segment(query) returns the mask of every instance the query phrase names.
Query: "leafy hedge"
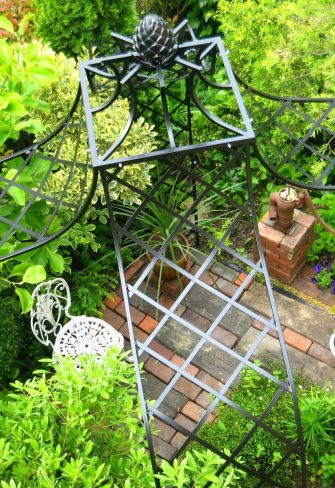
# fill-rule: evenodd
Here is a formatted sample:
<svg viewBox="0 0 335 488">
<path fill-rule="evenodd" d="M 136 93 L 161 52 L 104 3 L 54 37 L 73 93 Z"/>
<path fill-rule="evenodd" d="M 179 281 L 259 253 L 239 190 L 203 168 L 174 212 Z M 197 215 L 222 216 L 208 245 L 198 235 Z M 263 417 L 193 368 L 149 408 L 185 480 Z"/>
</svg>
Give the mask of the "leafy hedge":
<svg viewBox="0 0 335 488">
<path fill-rule="evenodd" d="M 0 388 L 6 385 L 6 384 L 15 374 L 15 361 L 19 353 L 23 343 L 24 327 L 24 323 L 23 318 L 20 313 L 18 300 L 14 297 L 6 296 L 3 293 L 0 297 Z"/>
<path fill-rule="evenodd" d="M 37 28 L 37 33 L 39 37 L 53 48 L 55 52 L 63 52 L 68 56 L 78 57 L 82 52 L 82 47 L 95 40 L 103 38 L 108 36 L 111 31 L 119 31 L 123 33 L 132 33 L 134 29 L 137 19 L 135 4 L 135 0 L 116 0 L 105 2 L 98 0 L 34 0 L 34 4 L 36 9 L 36 16 L 35 20 Z"/>
</svg>

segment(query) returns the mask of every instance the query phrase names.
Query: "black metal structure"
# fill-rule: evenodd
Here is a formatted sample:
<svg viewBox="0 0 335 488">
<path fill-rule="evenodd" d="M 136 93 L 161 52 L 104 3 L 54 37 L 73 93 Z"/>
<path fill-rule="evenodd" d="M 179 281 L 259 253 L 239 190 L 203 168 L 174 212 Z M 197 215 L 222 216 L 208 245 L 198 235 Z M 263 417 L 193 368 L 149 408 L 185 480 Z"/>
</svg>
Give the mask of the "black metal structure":
<svg viewBox="0 0 335 488">
<path fill-rule="evenodd" d="M 186 22 L 171 31 L 160 17 L 150 16 L 144 19 L 133 38 L 111 34 L 118 47 L 115 53 L 80 63 L 81 84 L 93 166 L 100 172 L 105 191 L 118 263 L 133 356 L 153 470 L 159 472 L 151 428 L 150 417 L 161 420 L 186 436 L 186 440 L 176 455 L 180 454 L 191 441 L 196 441 L 224 458 L 223 470 L 230 465 L 242 468 L 257 486 L 282 486 L 277 476 L 282 466 L 296 455 L 301 457 L 301 486 L 306 486 L 305 455 L 299 411 L 294 382 L 258 232 L 251 180 L 250 151 L 255 142 L 255 137 L 222 41 L 219 37 L 198 40 Z M 250 429 L 230 455 L 206 442 L 201 435 L 201 427 L 219 402 L 223 402 L 251 422 Z M 187 379 L 212 395 L 212 403 L 194 429 L 188 430 L 167 414 L 164 406 L 179 378 Z M 229 390 L 238 381 L 243 368 L 250 368 L 276 385 L 277 391 L 260 415 L 255 415 L 230 399 Z M 245 355 L 223 345 L 213 335 L 220 323 L 224 322 L 228 314 L 237 312 L 259 320 L 264 327 Z M 282 457 L 267 472 L 263 473 L 240 463 L 238 457 L 259 428 L 277 440 Z M 202 279 L 203 273 L 209 270 L 219 252 L 224 252 L 228 258 L 249 269 L 248 276 L 231 297 Z M 205 381 L 191 375 L 186 367 L 209 347 L 222 357 L 222 368 L 226 360 L 232 363 L 233 369 L 223 388 L 218 390 Z M 181 268 L 168 252 L 170 244 L 177 238 L 181 230 L 191 238 L 206 239 L 210 244 L 210 251 L 201 261 L 195 274 Z M 154 120 L 159 128 L 160 147 L 151 152 L 124 156 L 121 150 L 131 132 L 134 120 L 142 116 L 147 120 Z M 202 331 L 193 321 L 179 316 L 175 310 L 195 292 L 220 301 L 220 310 L 207 331 Z M 192 349 L 183 365 L 179 367 L 155 350 L 154 339 L 161 339 L 171 324 L 192 334 Z M 253 354 L 269 333 L 274 331 L 278 333 L 287 379 L 283 381 L 252 361 Z M 119 95 L 129 100 L 129 118 L 120 134 L 114 134 L 114 139 L 98 144 L 96 135 L 99 129 L 99 114 L 111 108 Z M 168 366 L 175 374 L 152 404 L 146 396 L 140 371 L 140 361 L 144 355 L 149 355 L 163 367 Z M 182 283 L 179 296 L 169 308 L 160 303 L 159 295 L 150 288 L 151 276 L 155 265 L 164 263 L 176 270 Z M 174 225 L 158 246 L 142 238 L 137 225 L 154 205 L 174 219 Z M 201 224 L 201 205 L 207 198 L 220 199 L 222 205 L 229 209 L 231 220 L 220 240 Z M 271 426 L 271 413 L 283 395 L 290 395 L 294 407 L 298 436 L 294 442 Z M 155 309 L 160 317 L 159 324 L 144 342 L 139 339 L 134 331 L 131 302 L 135 298 Z M 260 258 L 260 262 L 254 263 L 234 250 L 228 239 L 245 221 L 249 221 L 254 229 Z M 271 317 L 259 314 L 241 301 L 243 293 L 257 275 L 262 276 L 267 288 Z M 121 247 L 130 243 L 151 256 L 141 276 L 134 282 L 127 280 L 121 255 Z M 126 165 L 154 161 L 157 171 L 157 182 L 147 191 L 143 191 L 131 184 L 123 172 Z M 197 96 L 199 85 L 221 89 L 234 113 L 233 117 L 224 117 L 210 111 Z M 245 170 L 249 199 L 241 205 L 230 194 L 219 187 L 229 171 L 242 166 Z M 109 186 L 116 182 L 138 195 L 141 203 L 126 212 L 110 198 Z M 219 134 L 215 140 L 196 140 L 192 128 L 192 119 L 197 113 Z M 179 184 L 185 189 L 186 207 L 171 208 L 161 196 L 174 192 Z M 205 179 L 197 169 L 207 157 L 219 161 Z M 219 68 L 223 83 L 217 83 L 215 76 Z M 101 104 L 95 104 L 102 92 L 105 98 Z M 100 51 L 106 52 L 106 47 L 99 46 Z"/>
<path fill-rule="evenodd" d="M 294 381 L 258 231 L 251 176 L 250 153 L 257 154 L 261 162 L 275 175 L 296 186 L 324 190 L 334 189 L 332 143 L 334 133 L 327 124 L 327 118 L 333 109 L 335 100 L 275 97 L 258 92 L 243 83 L 248 110 L 244 104 L 223 43 L 220 37 L 197 39 L 186 20 L 174 29 L 169 29 L 163 19 L 150 15 L 142 21 L 133 38 L 115 34 L 91 47 L 91 59 L 80 64 L 81 86 L 73 107 L 65 121 L 46 139 L 0 161 L 1 167 L 16 170 L 9 176 L 1 175 L 0 203 L 7 203 L 13 188 L 25 191 L 25 202 L 20 212 L 5 214 L 0 210 L 0 224 L 6 226 L 0 244 L 0 261 L 50 242 L 71 227 L 84 213 L 91 201 L 99 174 L 104 187 L 118 262 L 134 361 L 153 470 L 159 471 L 149 418 L 156 417 L 186 436 L 186 440 L 176 456 L 193 440 L 221 456 L 225 466 L 234 465 L 244 470 L 257 486 L 281 486 L 278 475 L 282 466 L 298 455 L 301 460 L 301 478 L 299 486 L 306 487 L 306 466 L 302 432 Z M 184 378 L 212 394 L 212 403 L 194 429 L 188 430 L 167 414 L 164 405 L 179 378 Z M 202 439 L 201 428 L 220 401 L 244 417 L 250 428 L 229 455 Z M 250 368 L 278 389 L 261 414 L 252 413 L 231 399 L 230 390 L 239 379 L 244 368 Z M 264 326 L 245 354 L 225 346 L 215 338 L 215 331 L 233 312 L 257 320 Z M 265 473 L 240 463 L 239 457 L 259 428 L 277 440 L 281 458 Z M 248 271 L 248 276 L 231 297 L 202 278 L 219 254 Z M 209 348 L 222 359 L 222 369 L 228 361 L 233 368 L 220 390 L 187 372 L 187 366 Z M 160 339 L 171 325 L 192 335 L 192 349 L 181 368 L 154 350 L 154 339 Z M 182 230 L 196 246 L 200 240 L 208 242 L 208 253 L 201 258 L 195 275 L 180 267 L 166 251 Z M 145 354 L 173 370 L 174 375 L 152 404 L 145 395 L 139 364 Z M 177 314 L 178 306 L 188 300 L 192 293 L 221 303 L 218 312 L 207 331 Z M 170 307 L 163 305 L 151 286 L 152 271 L 157 263 L 165 263 L 177 271 L 182 283 L 179 296 Z M 153 203 L 174 220 L 174 225 L 160 246 L 154 246 L 142 238 L 138 224 Z M 271 332 L 277 332 L 287 376 L 285 382 L 253 361 L 253 354 Z M 144 154 L 124 151 L 135 121 L 142 117 L 157 126 L 159 147 Z M 159 324 L 143 343 L 134 332 L 131 304 L 135 298 L 158 310 Z M 97 136 L 100 118 L 121 98 L 129 102 L 129 116 L 119 134 L 111 129 L 111 140 L 100 140 Z M 283 396 L 290 397 L 294 409 L 298 436 L 296 440 L 289 439 L 271 425 L 271 414 Z M 130 243 L 151 256 L 141 276 L 134 282 L 126 280 L 120 248 Z M 203 204 L 208 198 L 217 199 L 229 218 L 224 234 L 219 238 L 202 221 Z M 259 314 L 241 298 L 244 292 L 256 276 L 262 277 L 266 285 L 270 315 Z M 246 225 L 253 227 L 260 260 L 255 264 L 236 250 L 230 239 Z M 157 177 L 153 186 L 144 191 L 133 185 L 124 170 L 127 166 L 149 162 L 155 164 Z M 249 198 L 241 204 L 221 183 L 236 170 L 244 171 Z M 137 194 L 141 203 L 131 208 L 129 218 L 110 195 L 110 187 L 117 184 Z M 321 173 L 316 176 L 306 167 L 300 167 L 295 158 L 299 151 L 304 151 L 321 160 Z M 25 185 L 25 171 L 41 160 L 46 171 L 38 188 Z M 222 113 L 216 112 L 210 102 L 201 100 L 197 93 L 215 89 L 220 96 Z M 186 197 L 177 208 L 171 208 L 160 195 L 173 193 L 180 184 Z M 42 201 L 48 206 L 44 223 L 36 223 L 30 216 L 35 204 Z M 288 154 L 281 149 L 272 128 L 281 129 L 289 148 Z M 65 171 L 65 183 L 60 190 L 52 186 L 53 175 Z M 299 117 L 298 132 L 287 126 L 286 113 Z M 196 133 L 192 121 L 197 116 L 203 121 L 204 133 Z M 56 217 L 67 213 L 67 223 L 52 230 Z M 207 175 L 197 170 L 208 160 L 214 161 Z M 330 139 L 320 138 L 330 154 L 317 147 L 320 130 Z M 9 239 L 15 235 L 22 244 L 13 247 Z M 208 128 L 214 129 L 215 138 L 208 140 Z M 305 106 L 320 106 L 318 114 Z M 257 145 L 252 125 L 256 126 Z M 295 172 L 290 175 L 287 168 L 293 168 Z"/>
<path fill-rule="evenodd" d="M 274 176 L 290 185 L 311 190 L 331 191 L 335 190 L 335 134 L 334 130 L 335 98 L 317 98 L 274 96 L 254 89 L 237 76 L 238 81 L 244 89 L 243 93 L 245 102 L 255 121 L 254 126 L 257 139 L 255 150 L 256 155 L 262 163 Z"/>
<path fill-rule="evenodd" d="M 91 169 L 91 163 L 87 149 L 87 135 L 80 89 L 78 91 L 74 103 L 66 119 L 49 135 L 32 146 L 1 159 L 0 166 L 2 173 L 0 177 L 0 224 L 1 228 L 0 239 L 0 261 L 35 249 L 55 239 L 71 228 L 84 214 L 94 194 L 98 175 L 93 173 Z M 62 173 L 62 186 L 57 185 L 55 178 L 59 177 Z M 15 198 L 15 193 L 20 196 L 19 205 L 14 206 Z"/>
</svg>

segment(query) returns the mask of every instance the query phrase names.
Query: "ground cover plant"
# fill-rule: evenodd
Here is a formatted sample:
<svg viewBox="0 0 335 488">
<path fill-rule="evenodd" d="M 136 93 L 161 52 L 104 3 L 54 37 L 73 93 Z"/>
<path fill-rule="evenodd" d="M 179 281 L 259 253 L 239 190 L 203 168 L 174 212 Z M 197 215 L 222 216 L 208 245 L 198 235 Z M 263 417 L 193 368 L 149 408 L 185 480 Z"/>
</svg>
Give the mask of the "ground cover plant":
<svg viewBox="0 0 335 488">
<path fill-rule="evenodd" d="M 335 392 L 329 387 L 321 388 L 317 386 L 305 386 L 300 377 L 296 382 L 307 456 L 308 474 L 311 486 L 315 487 L 332 488 L 335 471 L 334 465 L 335 443 L 334 439 L 335 421 L 334 409 L 335 403 Z M 232 451 L 251 428 L 253 424 L 247 420 L 240 414 L 225 404 L 220 404 L 215 422 L 202 427 L 201 437 L 219 448 L 223 447 Z M 231 399 L 248 410 L 251 414 L 258 416 L 262 414 L 266 405 L 273 397 L 277 389 L 273 383 L 251 370 L 244 370 L 240 383 L 232 390 Z M 281 458 L 284 451 L 281 443 L 262 429 L 258 429 L 240 453 L 240 459 L 261 473 L 265 472 L 273 467 Z M 283 434 L 293 440 L 297 438 L 297 434 L 292 403 L 290 397 L 283 395 L 270 414 L 267 423 Z M 276 476 L 276 481 L 288 488 L 298 486 L 299 461 L 293 457 L 290 462 L 285 463 Z M 241 479 L 238 486 L 242 488 L 250 488 L 257 485 L 257 480 L 249 477 Z M 281 369 L 275 368 L 272 373 L 284 381 L 285 375 Z M 198 449 L 202 448 L 197 444 Z"/>
</svg>

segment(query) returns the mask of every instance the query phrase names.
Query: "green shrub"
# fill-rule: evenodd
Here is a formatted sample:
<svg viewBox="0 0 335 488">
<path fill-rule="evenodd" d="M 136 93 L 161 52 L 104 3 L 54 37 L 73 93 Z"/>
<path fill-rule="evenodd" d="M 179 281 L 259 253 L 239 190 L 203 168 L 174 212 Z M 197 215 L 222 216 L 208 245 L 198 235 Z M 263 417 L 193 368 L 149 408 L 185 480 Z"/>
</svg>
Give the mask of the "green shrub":
<svg viewBox="0 0 335 488">
<path fill-rule="evenodd" d="M 71 289 L 71 303 L 72 301 L 71 312 L 74 315 L 81 315 L 96 316 L 101 310 L 103 299 L 106 297 L 107 293 L 116 288 L 118 280 L 115 274 L 111 275 L 108 271 L 106 262 L 101 263 L 91 263 L 90 266 L 80 271 L 73 272 L 69 277 L 68 281 Z M 114 262 L 114 266 L 116 266 L 116 262 Z"/>
<path fill-rule="evenodd" d="M 307 0 L 285 1 L 269 0 L 264 1 L 252 0 L 219 0 L 217 18 L 221 25 L 221 31 L 224 35 L 225 43 L 230 52 L 230 56 L 235 68 L 240 75 L 255 88 L 275 94 L 293 96 L 334 96 L 335 84 L 333 74 L 335 67 L 335 60 L 333 54 L 335 47 L 333 32 L 335 25 L 335 3 L 331 0 Z"/>
<path fill-rule="evenodd" d="M 321 256 L 330 254 L 335 252 L 335 236 L 328 232 L 318 221 L 315 225 L 315 230 L 316 236 L 308 253 L 308 258 L 312 261 L 316 261 Z M 324 193 L 321 197 L 313 198 L 313 203 L 318 208 L 318 212 L 325 222 L 334 228 L 335 226 L 335 195 L 332 193 Z"/>
<path fill-rule="evenodd" d="M 21 145 L 17 142 L 22 135 L 28 135 L 39 133 L 44 129 L 41 119 L 41 112 L 49 110 L 49 106 L 40 96 L 41 88 L 49 84 L 55 79 L 57 71 L 52 52 L 44 47 L 39 42 L 25 43 L 20 43 L 17 38 L 14 43 L 8 38 L 1 38 L 0 43 L 0 84 L 1 88 L 0 101 L 0 156 L 7 150 L 17 150 Z M 13 25 L 6 17 L 0 17 L 0 27 L 14 34 Z M 23 145 L 29 145 L 33 140 L 33 136 L 23 142 Z M 31 117 L 31 110 L 35 111 L 35 117 Z"/>
<path fill-rule="evenodd" d="M 143 426 L 139 421 L 141 414 L 137 401 L 136 381 L 133 366 L 124 360 L 126 354 L 116 354 L 112 350 L 98 364 L 91 358 L 81 357 L 81 369 L 78 369 L 78 359 L 64 358 L 53 364 L 56 372 L 40 371 L 24 384 L 18 381 L 14 383 L 15 392 L 0 396 L 0 478 L 3 487 L 55 488 L 89 488 L 101 486 L 112 488 L 151 488 L 155 487 Z M 189 452 L 186 460 L 176 461 L 172 467 L 166 462 L 162 462 L 162 487 L 172 486 L 195 488 L 204 487 L 207 481 L 221 480 L 225 487 L 234 486 L 239 477 L 239 470 L 230 469 L 217 479 L 215 473 L 222 460 L 212 453 Z"/>
<path fill-rule="evenodd" d="M 111 31 L 119 31 L 125 34 L 133 33 L 137 20 L 134 0 L 115 0 L 108 2 L 103 2 L 99 0 L 34 0 L 34 4 L 36 9 L 36 16 L 35 20 L 38 36 L 52 47 L 55 52 L 63 52 L 68 56 L 78 57 L 82 52 L 83 47 L 94 40 L 108 37 Z"/>
<path fill-rule="evenodd" d="M 19 305 L 18 300 L 12 297 L 1 294 L 0 297 L 0 388 L 6 385 L 16 374 L 15 362 L 18 356 L 23 343 L 24 327 L 23 319 L 19 313 Z"/>
<path fill-rule="evenodd" d="M 55 374 L 41 372 L 24 384 L 18 381 L 14 384 L 15 392 L 0 400 L 0 477 L 2 481 L 9 483 L 11 479 L 22 486 L 37 487 L 62 487 L 125 486 L 126 481 L 130 479 L 132 487 L 141 487 L 149 485 L 152 478 L 148 456 L 145 451 L 144 430 L 138 422 L 140 412 L 137 406 L 136 382 L 132 366 L 111 351 L 106 360 L 96 365 L 92 359 L 82 359 L 82 368 L 79 372 L 73 359 L 65 359 L 54 365 Z M 140 479 L 136 478 L 139 470 L 141 475 Z"/>
</svg>

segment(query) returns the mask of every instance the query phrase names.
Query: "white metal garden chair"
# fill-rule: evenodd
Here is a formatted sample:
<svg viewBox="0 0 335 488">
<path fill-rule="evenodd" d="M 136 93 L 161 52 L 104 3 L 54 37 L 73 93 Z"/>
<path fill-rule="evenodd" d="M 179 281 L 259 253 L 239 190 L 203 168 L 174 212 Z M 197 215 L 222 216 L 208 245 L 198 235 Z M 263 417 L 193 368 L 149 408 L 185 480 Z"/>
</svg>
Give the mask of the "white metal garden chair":
<svg viewBox="0 0 335 488">
<path fill-rule="evenodd" d="M 70 315 L 69 310 L 71 303 L 71 297 L 68 285 L 64 279 L 57 278 L 52 280 L 41 283 L 35 289 L 33 293 L 33 306 L 31 312 L 31 327 L 34 335 L 42 344 L 52 347 L 54 358 L 58 355 L 76 357 L 85 354 L 103 356 L 109 348 L 115 346 L 121 351 L 124 346 L 124 340 L 122 335 L 106 322 L 98 318 L 84 316 L 74 316 Z M 70 320 L 63 325 L 62 320 L 63 316 Z"/>
<path fill-rule="evenodd" d="M 330 349 L 333 355 L 335 356 L 335 333 L 333 333 L 330 337 L 329 343 Z"/>
</svg>

